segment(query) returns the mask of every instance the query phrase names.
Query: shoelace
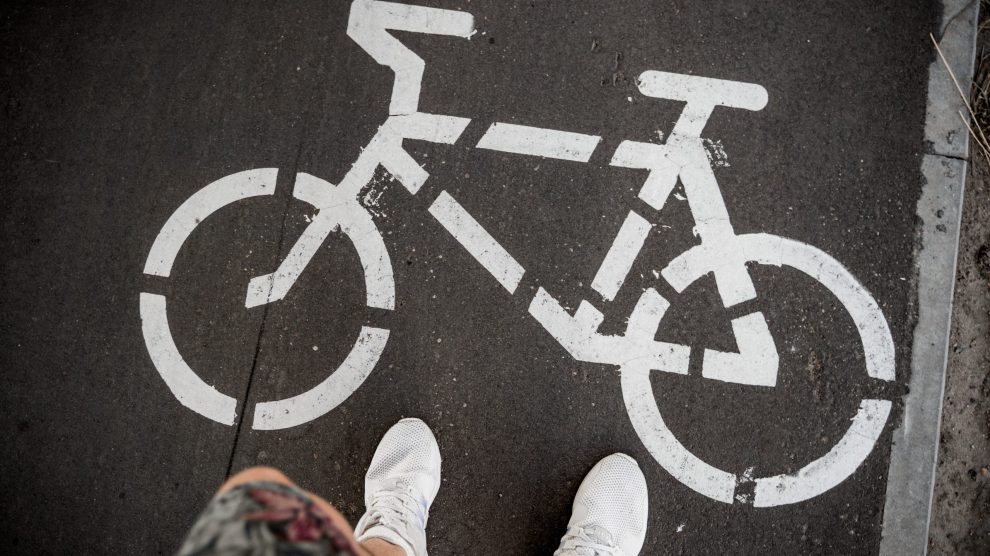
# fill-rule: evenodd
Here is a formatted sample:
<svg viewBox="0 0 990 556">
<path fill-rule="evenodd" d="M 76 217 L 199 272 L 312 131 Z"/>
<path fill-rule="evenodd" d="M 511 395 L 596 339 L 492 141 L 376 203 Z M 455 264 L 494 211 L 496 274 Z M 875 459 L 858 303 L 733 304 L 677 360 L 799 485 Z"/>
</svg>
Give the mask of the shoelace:
<svg viewBox="0 0 990 556">
<path fill-rule="evenodd" d="M 561 556 L 574 554 L 584 556 L 622 556 L 617 548 L 612 545 L 610 535 L 602 528 L 595 526 L 586 527 L 573 525 L 569 527 L 562 540 L 559 548 L 553 555 Z"/>
<path fill-rule="evenodd" d="M 372 502 L 369 508 L 369 515 L 368 528 L 378 525 L 382 525 L 398 532 L 411 524 L 413 516 L 420 522 L 415 524 L 419 529 L 425 526 L 423 522 L 425 516 L 420 515 L 419 506 L 415 498 L 405 491 L 394 488 L 378 491 L 373 496 Z"/>
</svg>

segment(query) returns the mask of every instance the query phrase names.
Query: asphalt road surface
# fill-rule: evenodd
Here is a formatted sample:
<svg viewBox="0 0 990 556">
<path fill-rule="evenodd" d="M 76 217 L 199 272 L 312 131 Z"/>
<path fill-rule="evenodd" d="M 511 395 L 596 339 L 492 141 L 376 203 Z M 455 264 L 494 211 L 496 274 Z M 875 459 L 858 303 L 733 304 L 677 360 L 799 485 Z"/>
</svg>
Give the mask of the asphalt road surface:
<svg viewBox="0 0 990 556">
<path fill-rule="evenodd" d="M 638 459 L 651 489 L 646 554 L 875 553 L 879 545 L 890 442 L 906 390 L 914 315 L 911 287 L 931 31 L 940 9 L 930 2 L 534 2 L 423 0 L 431 6 L 473 14 L 471 37 L 395 32 L 424 62 L 418 111 L 469 119 L 449 143 L 407 137 L 402 145 L 429 176 L 413 194 L 409 174 L 377 167 L 346 204 L 366 227 L 329 227 L 282 299 L 245 306 L 250 280 L 276 271 L 336 204 L 313 205 L 293 193 L 301 173 L 339 185 L 392 112 L 393 72 L 347 34 L 350 2 L 86 4 L 18 3 L 2 8 L 3 223 L 0 286 L 0 423 L 7 439 L 0 449 L 0 486 L 6 497 L 0 536 L 5 553 L 172 553 L 215 489 L 232 472 L 256 464 L 274 465 L 333 503 L 353 522 L 363 513 L 363 475 L 380 435 L 401 416 L 419 416 L 433 427 L 443 454 L 443 482 L 427 531 L 435 554 L 551 553 L 564 530 L 577 484 L 599 457 L 621 450 Z M 707 156 L 675 159 L 673 190 L 663 189 L 660 173 L 614 163 L 621 142 L 669 144 L 685 102 L 647 96 L 640 76 L 650 70 L 754 84 L 755 107 L 715 106 L 701 136 L 684 136 Z M 185 201 L 219 179 L 254 169 L 276 169 L 262 192 L 197 212 L 210 200 Z M 564 322 L 586 301 L 604 315 L 600 328 L 569 337 L 536 313 L 541 292 L 552 297 Z M 662 319 L 632 341 L 626 322 L 649 288 L 670 303 Z M 681 254 L 704 242 L 702 276 L 679 291 L 662 271 Z M 259 418 L 259 404 L 304 394 L 332 376 L 343 377 L 328 394 Z M 684 368 L 639 366 L 649 345 L 683 345 Z M 179 242 L 167 272 L 148 272 L 158 242 Z M 756 260 L 760 245 L 733 243 L 736 234 L 769 234 L 771 260 Z M 190 386 L 184 399 L 173 390 L 183 367 L 217 391 Z M 179 241 L 165 231 L 174 213 L 187 218 Z M 851 306 L 859 307 L 873 338 L 866 348 Z M 722 199 L 735 234 L 720 235 L 727 221 L 712 210 Z M 522 139 L 497 135 L 493 124 L 522 131 Z M 249 188 L 235 177 L 212 192 Z M 362 19 L 372 28 L 402 11 Z M 667 194 L 647 203 L 644 183 Z M 674 93 L 704 96 L 703 87 L 682 86 Z M 624 338 L 599 347 L 592 337 Z M 749 359 L 728 356 L 755 345 Z M 371 297 L 391 283 L 394 296 Z"/>
</svg>

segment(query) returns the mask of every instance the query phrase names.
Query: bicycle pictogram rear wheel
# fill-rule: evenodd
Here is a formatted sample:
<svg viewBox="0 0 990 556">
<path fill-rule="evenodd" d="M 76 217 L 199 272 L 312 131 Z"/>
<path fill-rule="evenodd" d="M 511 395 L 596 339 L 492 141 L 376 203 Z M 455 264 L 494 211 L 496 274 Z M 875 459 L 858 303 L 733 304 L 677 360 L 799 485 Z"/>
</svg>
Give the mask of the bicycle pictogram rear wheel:
<svg viewBox="0 0 990 556">
<path fill-rule="evenodd" d="M 298 173 L 292 195 L 316 208 L 322 221 L 347 236 L 356 249 L 363 268 L 368 307 L 394 309 L 394 287 L 389 256 L 382 237 L 367 210 L 354 198 L 339 194 L 335 186 L 311 175 Z M 322 382 L 309 390 L 290 398 L 256 403 L 252 428 L 268 430 L 282 429 L 306 423 L 331 411 L 351 395 L 372 372 L 385 346 L 389 335 L 388 329 L 362 325 L 356 342 L 341 364 Z M 171 391 L 183 405 L 215 421 L 228 425 L 236 423 L 238 401 L 204 382 L 184 360 L 176 345 L 169 327 L 165 295 L 141 292 L 140 307 L 143 335 L 154 365 Z M 154 242 L 144 269 L 145 274 L 168 278 L 180 248 L 199 224 L 217 211 L 244 199 L 274 195 L 278 169 L 265 168 L 244 171 L 224 177 L 206 186 L 183 203 L 168 220 Z"/>
</svg>

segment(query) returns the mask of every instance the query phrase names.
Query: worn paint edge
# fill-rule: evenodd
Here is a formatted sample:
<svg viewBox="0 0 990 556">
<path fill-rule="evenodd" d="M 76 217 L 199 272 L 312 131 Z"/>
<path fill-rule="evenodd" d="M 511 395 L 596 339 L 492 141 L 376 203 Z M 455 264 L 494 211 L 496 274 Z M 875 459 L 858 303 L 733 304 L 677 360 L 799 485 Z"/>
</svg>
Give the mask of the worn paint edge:
<svg viewBox="0 0 990 556">
<path fill-rule="evenodd" d="M 936 54 L 930 66 L 925 128 L 925 154 L 922 160 L 922 194 L 916 211 L 920 224 L 920 245 L 914 256 L 918 318 L 912 341 L 909 392 L 904 398 L 904 410 L 901 422 L 893 434 L 879 553 L 884 556 L 926 554 L 934 488 L 951 319 L 964 187 L 969 151 L 969 135 L 957 112 L 966 110 L 943 63 Z M 941 50 L 963 90 L 968 92 L 972 79 L 976 46 L 979 2 L 975 0 L 945 0 L 939 26 Z"/>
</svg>

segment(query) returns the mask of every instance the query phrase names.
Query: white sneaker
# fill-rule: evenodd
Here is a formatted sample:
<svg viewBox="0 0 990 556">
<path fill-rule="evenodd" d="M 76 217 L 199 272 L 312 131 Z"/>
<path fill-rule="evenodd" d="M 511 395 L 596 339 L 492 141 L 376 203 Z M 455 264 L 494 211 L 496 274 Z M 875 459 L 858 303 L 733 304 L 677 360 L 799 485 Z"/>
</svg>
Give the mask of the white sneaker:
<svg viewBox="0 0 990 556">
<path fill-rule="evenodd" d="M 429 508 L 436 496 L 440 485 L 441 456 L 436 440 L 428 426 L 420 419 L 408 418 L 400 421 L 388 430 L 377 447 L 365 479 L 365 496 L 366 512 L 355 527 L 355 537 L 360 542 L 373 538 L 381 539 L 403 548 L 408 556 L 427 556 L 425 531 Z"/>
<path fill-rule="evenodd" d="M 645 539 L 648 511 L 648 497 L 646 481 L 635 460 L 625 454 L 615 453 L 602 459 L 588 473 L 579 488 L 574 500 L 568 528 L 554 556 L 635 556 L 641 551 Z"/>
</svg>

